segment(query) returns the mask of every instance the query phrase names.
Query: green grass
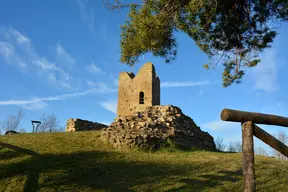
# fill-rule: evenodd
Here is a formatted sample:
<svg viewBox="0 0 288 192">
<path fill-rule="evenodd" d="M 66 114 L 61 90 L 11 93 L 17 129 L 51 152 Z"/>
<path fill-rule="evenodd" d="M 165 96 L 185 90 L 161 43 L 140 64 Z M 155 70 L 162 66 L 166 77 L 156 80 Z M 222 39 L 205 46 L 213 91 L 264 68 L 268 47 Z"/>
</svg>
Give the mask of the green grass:
<svg viewBox="0 0 288 192">
<path fill-rule="evenodd" d="M 22 134 L 16 135 L 0 136 L 0 191 L 10 192 L 27 191 L 57 191 L 61 192 L 70 191 L 114 191 L 118 192 L 123 191 L 185 191 L 189 192 L 194 191 L 198 192 L 203 191 L 223 191 L 232 192 L 243 191 L 241 164 L 241 153 L 226 153 L 197 151 L 187 152 L 163 150 L 155 153 L 149 153 L 141 151 L 116 151 L 103 144 L 99 139 L 100 131 L 89 132 L 51 133 Z M 279 161 L 268 157 L 256 156 L 255 159 L 257 191 L 288 191 L 288 163 Z"/>
</svg>

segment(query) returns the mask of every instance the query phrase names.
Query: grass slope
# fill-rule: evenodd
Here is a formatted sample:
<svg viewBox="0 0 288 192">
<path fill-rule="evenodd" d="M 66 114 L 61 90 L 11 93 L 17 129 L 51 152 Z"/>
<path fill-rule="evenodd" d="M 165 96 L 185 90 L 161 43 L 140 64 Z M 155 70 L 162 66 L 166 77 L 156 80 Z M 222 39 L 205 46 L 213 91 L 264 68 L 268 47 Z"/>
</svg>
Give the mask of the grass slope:
<svg viewBox="0 0 288 192">
<path fill-rule="evenodd" d="M 68 191 L 141 191 L 198 191 L 227 191 L 232 192 L 243 191 L 241 164 L 241 153 L 223 153 L 199 151 L 189 152 L 166 152 L 148 153 L 136 151 L 124 152 L 116 151 L 104 145 L 99 139 L 99 131 L 92 132 L 50 133 L 23 134 L 17 135 L 0 136 L 0 191 L 10 192 L 27 191 L 25 192 L 40 191 L 57 191 L 61 192 Z M 288 163 L 279 161 L 268 157 L 256 156 L 256 177 L 257 191 L 288 191 Z"/>
</svg>

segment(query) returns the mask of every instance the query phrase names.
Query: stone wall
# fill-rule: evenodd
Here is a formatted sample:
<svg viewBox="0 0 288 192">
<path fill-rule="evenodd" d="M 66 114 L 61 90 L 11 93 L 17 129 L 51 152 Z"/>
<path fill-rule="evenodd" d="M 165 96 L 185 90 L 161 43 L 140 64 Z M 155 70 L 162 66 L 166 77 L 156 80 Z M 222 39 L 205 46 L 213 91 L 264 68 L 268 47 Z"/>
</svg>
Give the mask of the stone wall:
<svg viewBox="0 0 288 192">
<path fill-rule="evenodd" d="M 109 126 L 100 123 L 88 121 L 87 120 L 83 120 L 76 118 L 71 118 L 67 121 L 66 126 L 66 132 L 81 131 L 99 130 L 105 128 Z"/>
<path fill-rule="evenodd" d="M 208 133 L 201 130 L 191 118 L 182 113 L 181 109 L 175 106 L 170 105 L 168 106 L 162 106 L 151 106 L 142 111 L 136 112 L 132 115 L 117 119 L 107 128 L 103 129 L 101 136 L 102 140 L 109 143 L 117 149 L 128 148 L 132 148 L 136 146 L 140 147 L 156 149 L 169 138 L 173 140 L 178 146 L 192 147 L 209 150 L 216 150 L 216 148 L 213 137 Z"/>
<path fill-rule="evenodd" d="M 143 110 L 146 106 L 160 105 L 160 78 L 156 75 L 155 68 L 152 63 L 145 63 L 139 71 L 136 76 L 132 73 L 125 72 L 121 72 L 119 76 L 118 91 L 118 100 L 117 113 L 117 117 L 122 117 L 133 114 L 134 112 Z M 139 104 L 139 98 L 140 92 L 144 92 L 144 104 Z"/>
</svg>

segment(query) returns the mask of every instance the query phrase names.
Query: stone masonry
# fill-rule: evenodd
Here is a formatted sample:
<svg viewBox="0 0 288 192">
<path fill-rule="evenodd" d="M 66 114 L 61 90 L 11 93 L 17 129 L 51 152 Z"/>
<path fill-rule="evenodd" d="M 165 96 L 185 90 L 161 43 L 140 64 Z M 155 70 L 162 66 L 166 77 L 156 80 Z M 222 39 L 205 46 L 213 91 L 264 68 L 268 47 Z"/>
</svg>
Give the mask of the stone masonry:
<svg viewBox="0 0 288 192">
<path fill-rule="evenodd" d="M 136 76 L 132 73 L 126 72 L 121 72 L 119 77 L 118 90 L 118 97 L 117 118 L 119 118 L 135 113 L 133 112 L 144 110 L 148 106 L 160 105 L 160 79 L 156 74 L 154 65 L 149 62 L 144 64 Z"/>
<path fill-rule="evenodd" d="M 76 118 L 78 119 L 72 118 L 71 118 L 67 121 L 66 128 L 66 132 L 82 131 L 99 130 L 105 128 L 109 126 L 100 123 L 88 121 L 87 120 L 83 120 Z"/>
<path fill-rule="evenodd" d="M 169 105 L 167 106 L 151 106 L 139 112 L 135 112 L 131 115 L 115 120 L 108 128 L 104 128 L 101 134 L 101 139 L 105 142 L 110 144 L 117 149 L 124 149 L 137 147 L 146 148 L 157 150 L 161 145 L 161 143 L 165 143 L 168 138 L 174 141 L 178 146 L 191 147 L 208 150 L 216 150 L 215 144 L 212 136 L 208 133 L 201 130 L 194 122 L 191 118 L 182 113 L 181 109 L 175 106 Z"/>
<path fill-rule="evenodd" d="M 132 73 L 124 72 L 120 73 L 119 79 L 118 96 L 117 116 L 112 124 L 108 127 L 103 129 L 101 135 L 101 139 L 105 142 L 110 144 L 118 149 L 138 147 L 145 148 L 156 149 L 160 147 L 161 143 L 165 143 L 169 139 L 173 140 L 178 146 L 192 147 L 209 150 L 216 150 L 216 149 L 213 137 L 208 133 L 201 130 L 194 122 L 191 118 L 182 113 L 181 109 L 175 106 L 160 106 L 160 78 L 155 74 L 155 69 L 152 63 L 145 63 L 136 76 Z"/>
</svg>

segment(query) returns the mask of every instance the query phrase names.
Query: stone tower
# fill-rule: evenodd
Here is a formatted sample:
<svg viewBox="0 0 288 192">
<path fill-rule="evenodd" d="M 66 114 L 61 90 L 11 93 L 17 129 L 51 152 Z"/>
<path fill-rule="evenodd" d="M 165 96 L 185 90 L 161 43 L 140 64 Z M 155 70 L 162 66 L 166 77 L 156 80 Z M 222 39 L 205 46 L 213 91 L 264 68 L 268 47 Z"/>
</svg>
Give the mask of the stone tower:
<svg viewBox="0 0 288 192">
<path fill-rule="evenodd" d="M 117 118 L 120 118 L 124 116 L 132 114 L 134 112 L 143 110 L 146 106 L 160 105 L 160 79 L 156 74 L 154 65 L 149 62 L 144 64 L 136 76 L 132 73 L 126 72 L 121 72 L 119 77 L 118 90 L 118 101 L 117 114 Z"/>
</svg>

